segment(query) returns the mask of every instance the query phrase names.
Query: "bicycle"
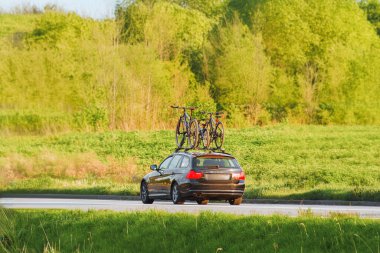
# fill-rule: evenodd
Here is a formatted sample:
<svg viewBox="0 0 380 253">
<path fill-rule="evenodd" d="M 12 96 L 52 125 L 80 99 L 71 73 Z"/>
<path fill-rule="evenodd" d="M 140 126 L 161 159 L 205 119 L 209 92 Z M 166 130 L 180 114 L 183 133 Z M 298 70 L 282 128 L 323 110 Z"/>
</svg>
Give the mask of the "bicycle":
<svg viewBox="0 0 380 253">
<path fill-rule="evenodd" d="M 221 149 L 223 144 L 224 144 L 224 128 L 223 123 L 218 119 L 220 119 L 223 112 L 215 112 L 217 113 L 209 112 L 201 112 L 201 114 L 205 114 L 209 115 L 209 119 L 207 120 L 206 121 L 205 129 L 206 127 L 210 136 L 210 145 L 213 141 L 214 142 L 217 150 Z M 213 116 L 213 115 L 215 114 L 215 120 Z"/>
<path fill-rule="evenodd" d="M 187 107 L 171 106 L 171 108 L 176 109 L 182 109 L 183 113 L 180 117 L 177 124 L 176 129 L 176 143 L 179 149 L 182 148 L 187 138 L 187 144 L 186 149 L 192 149 L 198 144 L 199 128 L 198 121 L 194 118 L 192 116 L 194 110 L 198 108 L 194 107 Z M 186 111 L 186 110 L 190 110 L 190 116 Z"/>
<path fill-rule="evenodd" d="M 196 148 L 199 148 L 199 145 L 202 144 L 201 150 L 202 149 L 209 149 L 210 143 L 210 135 L 208 130 L 206 126 L 207 125 L 206 121 L 205 123 L 201 123 L 201 121 L 205 121 L 207 120 L 202 118 L 199 122 L 199 127 L 198 125 L 199 131 L 199 133 L 198 142 L 196 146 Z"/>
</svg>

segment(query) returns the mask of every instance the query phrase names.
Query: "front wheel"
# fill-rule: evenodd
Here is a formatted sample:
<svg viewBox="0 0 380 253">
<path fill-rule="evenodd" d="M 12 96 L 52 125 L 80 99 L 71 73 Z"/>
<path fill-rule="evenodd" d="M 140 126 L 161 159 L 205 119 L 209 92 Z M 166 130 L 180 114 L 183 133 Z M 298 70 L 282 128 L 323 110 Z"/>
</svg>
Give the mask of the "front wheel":
<svg viewBox="0 0 380 253">
<path fill-rule="evenodd" d="M 222 146 L 224 142 L 224 128 L 222 122 L 218 122 L 215 129 L 215 144 L 217 149 L 221 149 Z"/>
<path fill-rule="evenodd" d="M 177 124 L 176 129 L 176 143 L 178 147 L 178 148 L 182 148 L 182 147 L 186 140 L 186 128 L 183 119 L 183 117 L 180 117 Z"/>
<path fill-rule="evenodd" d="M 140 191 L 140 197 L 143 203 L 146 204 L 152 204 L 154 201 L 154 199 L 150 199 L 149 196 L 148 188 L 146 182 L 142 182 L 141 184 Z"/>
</svg>

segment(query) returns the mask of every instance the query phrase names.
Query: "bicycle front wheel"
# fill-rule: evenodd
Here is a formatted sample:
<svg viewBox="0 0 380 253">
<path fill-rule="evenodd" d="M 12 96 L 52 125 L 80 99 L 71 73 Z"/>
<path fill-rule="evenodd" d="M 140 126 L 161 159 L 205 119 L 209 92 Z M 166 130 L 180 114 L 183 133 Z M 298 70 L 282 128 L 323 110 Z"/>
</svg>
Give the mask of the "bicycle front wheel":
<svg viewBox="0 0 380 253">
<path fill-rule="evenodd" d="M 176 129 L 176 143 L 178 147 L 178 148 L 182 148 L 186 140 L 186 128 L 182 117 L 180 117 L 177 124 Z"/>
<path fill-rule="evenodd" d="M 190 122 L 189 128 L 188 131 L 188 147 L 189 149 L 193 149 L 196 145 L 198 143 L 199 133 L 199 127 L 198 123 L 196 119 L 192 119 Z"/>
<path fill-rule="evenodd" d="M 217 149 L 221 149 L 222 146 L 224 142 L 224 128 L 222 122 L 218 122 L 215 129 L 215 144 Z"/>
</svg>

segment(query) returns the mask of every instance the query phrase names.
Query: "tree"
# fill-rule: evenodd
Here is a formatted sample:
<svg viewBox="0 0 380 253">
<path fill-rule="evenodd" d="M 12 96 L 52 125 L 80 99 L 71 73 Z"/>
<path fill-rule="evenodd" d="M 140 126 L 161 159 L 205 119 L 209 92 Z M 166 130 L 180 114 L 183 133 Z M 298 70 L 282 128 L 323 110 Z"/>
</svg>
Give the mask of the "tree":
<svg viewBox="0 0 380 253">
<path fill-rule="evenodd" d="M 378 0 L 363 0 L 359 2 L 359 4 L 360 8 L 364 10 L 367 16 L 368 21 L 373 24 L 377 32 L 378 36 L 380 36 L 380 1 Z"/>
<path fill-rule="evenodd" d="M 331 121 L 343 122 L 351 120 L 349 114 L 357 110 L 359 100 L 355 100 L 362 89 L 356 88 L 365 84 L 361 81 L 366 68 L 358 68 L 353 76 L 352 66 L 360 66 L 364 62 L 363 55 L 374 56 L 378 52 L 374 49 L 378 41 L 372 29 L 363 17 L 357 5 L 350 0 L 340 1 L 323 0 L 319 1 L 304 0 L 300 1 L 280 0 L 273 1 L 264 1 L 255 7 L 251 29 L 255 32 L 262 32 L 264 45 L 274 67 L 284 71 L 288 77 L 289 82 L 298 90 L 298 94 L 292 94 L 297 100 L 298 106 L 294 106 L 296 113 L 301 106 L 300 116 L 306 122 L 327 123 Z M 346 88 L 350 82 L 351 89 Z M 365 86 L 373 86 L 374 82 Z M 344 104 L 350 100 L 350 105 Z M 358 116 L 355 120 L 360 121 Z"/>
<path fill-rule="evenodd" d="M 270 81 L 271 81 L 271 69 L 269 61 L 265 55 L 261 35 L 253 35 L 250 31 L 248 27 L 241 23 L 237 15 L 231 23 L 227 23 L 226 27 L 221 27 L 213 41 L 214 48 L 211 56 L 214 60 L 212 72 L 214 86 L 214 95 L 216 100 L 223 109 L 227 110 L 232 117 L 243 119 L 247 119 L 250 123 L 257 124 L 264 111 L 264 105 L 268 98 Z"/>
</svg>

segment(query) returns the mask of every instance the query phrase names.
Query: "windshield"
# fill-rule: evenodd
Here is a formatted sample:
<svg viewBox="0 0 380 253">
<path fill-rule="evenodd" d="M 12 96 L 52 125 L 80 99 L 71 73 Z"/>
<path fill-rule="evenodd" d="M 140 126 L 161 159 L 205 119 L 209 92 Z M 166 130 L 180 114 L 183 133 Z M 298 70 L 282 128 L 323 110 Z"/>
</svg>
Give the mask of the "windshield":
<svg viewBox="0 0 380 253">
<path fill-rule="evenodd" d="M 234 158 L 228 157 L 196 157 L 198 158 L 194 158 L 194 167 L 199 168 L 211 167 L 228 168 L 239 168 L 239 166 L 237 162 Z"/>
</svg>

